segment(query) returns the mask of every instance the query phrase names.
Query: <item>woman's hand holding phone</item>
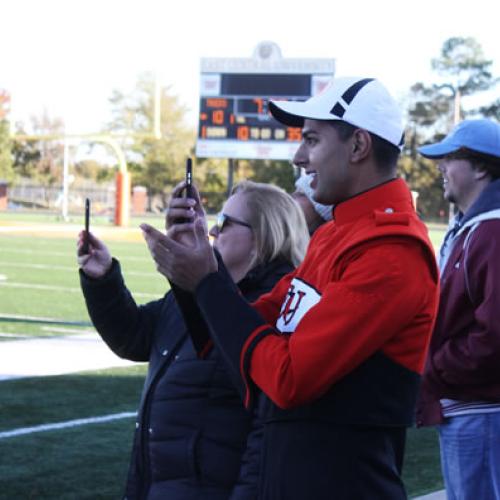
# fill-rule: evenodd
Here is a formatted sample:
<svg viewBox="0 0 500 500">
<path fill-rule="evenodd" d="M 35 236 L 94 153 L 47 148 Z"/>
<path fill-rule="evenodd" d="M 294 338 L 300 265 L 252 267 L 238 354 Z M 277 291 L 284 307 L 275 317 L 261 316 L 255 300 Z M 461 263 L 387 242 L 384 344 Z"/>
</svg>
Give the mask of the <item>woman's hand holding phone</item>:
<svg viewBox="0 0 500 500">
<path fill-rule="evenodd" d="M 79 266 L 85 274 L 92 278 L 99 278 L 105 275 L 111 267 L 112 263 L 112 259 L 108 249 L 102 242 L 91 233 L 89 229 L 90 225 L 90 201 L 87 197 L 85 205 L 85 213 L 84 230 L 80 232 L 77 244 L 77 257 Z"/>
<path fill-rule="evenodd" d="M 189 245 L 193 243 L 193 227 L 195 219 L 201 219 L 208 235 L 208 231 L 205 214 L 200 198 L 199 193 L 192 181 L 192 163 L 189 157 L 186 163 L 186 176 L 185 180 L 177 185 L 172 192 L 171 199 L 166 214 L 166 230 L 171 232 L 175 226 L 175 230 L 172 235 L 178 241 Z"/>
</svg>

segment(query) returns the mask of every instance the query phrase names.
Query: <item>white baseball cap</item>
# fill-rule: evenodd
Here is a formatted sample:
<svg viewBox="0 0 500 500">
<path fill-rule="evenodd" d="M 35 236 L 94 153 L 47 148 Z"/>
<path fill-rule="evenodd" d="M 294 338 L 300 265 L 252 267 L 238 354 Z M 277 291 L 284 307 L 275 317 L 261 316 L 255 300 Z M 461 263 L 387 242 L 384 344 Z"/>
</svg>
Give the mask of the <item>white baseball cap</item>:
<svg viewBox="0 0 500 500">
<path fill-rule="evenodd" d="M 269 101 L 269 110 L 274 118 L 285 125 L 296 127 L 302 127 L 305 119 L 330 121 L 337 120 L 346 122 L 352 125 L 366 130 L 378 136 L 401 149 L 404 143 L 404 130 L 401 111 L 397 103 L 387 90 L 378 80 L 371 78 L 349 77 L 333 78 L 327 87 L 320 93 L 303 102 L 297 101 Z"/>
</svg>

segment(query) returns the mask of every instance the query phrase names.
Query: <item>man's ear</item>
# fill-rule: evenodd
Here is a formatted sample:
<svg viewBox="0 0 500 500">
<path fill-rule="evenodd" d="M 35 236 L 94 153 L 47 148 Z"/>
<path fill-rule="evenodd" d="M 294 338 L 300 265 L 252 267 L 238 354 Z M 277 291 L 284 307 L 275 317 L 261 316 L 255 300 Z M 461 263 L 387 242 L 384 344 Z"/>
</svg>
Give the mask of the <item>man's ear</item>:
<svg viewBox="0 0 500 500">
<path fill-rule="evenodd" d="M 474 175 L 476 180 L 482 180 L 486 179 L 490 177 L 490 175 L 487 170 L 486 170 L 480 166 L 478 166 L 478 167 L 474 169 Z"/>
<path fill-rule="evenodd" d="M 372 141 L 369 132 L 363 129 L 355 130 L 351 139 L 352 148 L 351 153 L 351 161 L 355 163 L 365 159 L 369 155 L 372 148 Z"/>
</svg>

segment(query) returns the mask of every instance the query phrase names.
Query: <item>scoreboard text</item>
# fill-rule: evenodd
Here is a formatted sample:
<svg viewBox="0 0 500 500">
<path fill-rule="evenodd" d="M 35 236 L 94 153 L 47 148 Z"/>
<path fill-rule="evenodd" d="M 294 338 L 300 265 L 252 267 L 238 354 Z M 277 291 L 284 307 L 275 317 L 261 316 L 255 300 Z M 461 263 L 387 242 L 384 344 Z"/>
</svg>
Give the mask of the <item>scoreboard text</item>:
<svg viewBox="0 0 500 500">
<path fill-rule="evenodd" d="M 291 74 L 202 73 L 201 78 L 200 109 L 197 148 L 197 156 L 206 157 L 290 159 L 301 138 L 301 128 L 288 127 L 276 121 L 268 111 L 268 100 L 305 100 L 321 90 L 330 81 L 331 75 Z"/>
</svg>

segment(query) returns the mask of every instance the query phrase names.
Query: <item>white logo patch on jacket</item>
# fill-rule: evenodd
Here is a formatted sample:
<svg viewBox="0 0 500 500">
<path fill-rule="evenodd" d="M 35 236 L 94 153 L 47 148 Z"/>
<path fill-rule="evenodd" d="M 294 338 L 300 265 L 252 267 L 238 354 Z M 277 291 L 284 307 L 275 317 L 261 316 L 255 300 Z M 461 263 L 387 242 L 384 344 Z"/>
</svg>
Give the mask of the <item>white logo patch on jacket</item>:
<svg viewBox="0 0 500 500">
<path fill-rule="evenodd" d="M 315 305 L 320 301 L 321 295 L 311 286 L 297 278 L 293 278 L 290 285 L 281 308 L 280 314 L 276 323 L 276 328 L 282 333 L 293 333 L 304 315 Z"/>
</svg>

